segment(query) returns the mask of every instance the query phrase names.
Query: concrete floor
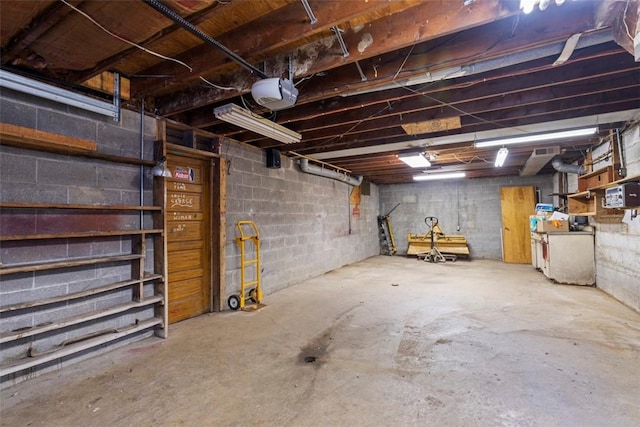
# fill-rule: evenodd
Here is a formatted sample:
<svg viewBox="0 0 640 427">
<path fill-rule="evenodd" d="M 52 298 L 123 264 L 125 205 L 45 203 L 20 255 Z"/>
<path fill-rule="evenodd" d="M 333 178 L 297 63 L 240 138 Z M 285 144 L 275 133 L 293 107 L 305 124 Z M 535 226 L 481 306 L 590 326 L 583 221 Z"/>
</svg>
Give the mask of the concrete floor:
<svg viewBox="0 0 640 427">
<path fill-rule="evenodd" d="M 1 424 L 8 426 L 129 426 L 184 425 L 392 426 L 403 425 L 472 426 L 640 426 L 640 315 L 596 289 L 552 284 L 529 266 L 478 260 L 434 265 L 402 257 L 374 257 L 265 297 L 267 307 L 255 313 L 233 312 L 203 316 L 171 326 L 169 340 L 149 339 L 36 378 L 1 391 Z"/>
</svg>

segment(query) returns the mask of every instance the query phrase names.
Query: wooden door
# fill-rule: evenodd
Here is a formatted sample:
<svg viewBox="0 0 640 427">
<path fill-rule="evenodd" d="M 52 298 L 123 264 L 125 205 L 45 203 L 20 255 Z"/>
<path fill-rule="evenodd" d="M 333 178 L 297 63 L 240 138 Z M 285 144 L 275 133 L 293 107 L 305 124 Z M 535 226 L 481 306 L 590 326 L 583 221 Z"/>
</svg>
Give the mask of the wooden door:
<svg viewBox="0 0 640 427">
<path fill-rule="evenodd" d="M 529 216 L 534 214 L 536 202 L 535 187 L 526 186 L 528 187 L 501 187 L 500 192 L 501 203 L 502 223 L 503 258 L 504 262 L 511 263 L 531 263 L 531 250 L 529 220 Z"/>
<path fill-rule="evenodd" d="M 167 179 L 167 249 L 169 322 L 172 323 L 209 312 L 211 308 L 211 267 L 210 220 L 210 161 L 172 155 L 167 155 L 167 165 L 173 176 Z"/>
</svg>

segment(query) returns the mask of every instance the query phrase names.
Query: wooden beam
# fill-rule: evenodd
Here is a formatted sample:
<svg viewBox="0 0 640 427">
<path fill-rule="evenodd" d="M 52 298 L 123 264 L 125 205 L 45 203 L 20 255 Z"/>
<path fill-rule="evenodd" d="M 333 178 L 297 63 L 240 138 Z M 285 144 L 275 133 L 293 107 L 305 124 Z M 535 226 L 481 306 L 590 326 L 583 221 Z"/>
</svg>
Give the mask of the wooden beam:
<svg viewBox="0 0 640 427">
<path fill-rule="evenodd" d="M 361 66 L 368 76 L 368 80 L 363 83 L 355 71 L 347 67 L 331 71 L 329 75 L 332 84 L 327 90 L 327 84 L 320 79 L 312 79 L 305 85 L 301 87 L 301 94 L 298 99 L 298 104 L 316 101 L 336 94 L 332 88 L 339 87 L 341 93 L 367 90 L 396 81 L 400 83 L 407 79 L 418 77 L 424 77 L 427 71 L 432 72 L 494 59 L 506 61 L 510 54 L 523 51 L 530 51 L 556 43 L 563 43 L 571 35 L 591 28 L 592 14 L 590 5 L 573 4 L 568 12 L 572 19 L 566 19 L 566 14 L 527 17 L 528 21 L 524 22 L 520 21 L 514 31 L 515 19 L 503 19 L 468 29 L 460 28 L 461 32 L 452 36 L 440 35 L 414 47 L 391 53 L 378 55 L 369 60 L 361 60 Z"/>
<path fill-rule="evenodd" d="M 574 83 L 579 84 L 593 78 L 607 77 L 613 80 L 623 74 L 630 73 L 638 67 L 620 49 L 615 51 L 597 52 L 574 58 L 563 66 L 561 75 L 558 75 L 558 69 L 551 66 L 548 59 L 542 59 L 524 64 L 485 73 L 479 76 L 462 77 L 454 80 L 447 80 L 414 87 L 414 91 L 403 88 L 365 94 L 351 97 L 333 98 L 317 103 L 298 106 L 293 109 L 278 112 L 278 124 L 289 125 L 303 120 L 307 129 L 311 121 L 325 117 L 333 124 L 336 120 L 332 115 L 339 114 L 341 122 L 349 120 L 349 111 L 354 110 L 359 113 L 353 119 L 354 123 L 376 112 L 383 106 L 391 102 L 395 111 L 410 111 L 427 107 L 424 100 L 417 101 L 425 95 L 430 95 L 438 98 L 445 94 L 447 102 L 471 101 L 504 94 L 514 93 L 525 90 L 559 86 L 563 84 Z M 216 129 L 221 134 L 219 125 Z"/>
<path fill-rule="evenodd" d="M 261 61 L 268 57 L 284 51 L 290 51 L 291 45 L 305 39 L 317 39 L 319 34 L 330 32 L 330 28 L 356 18 L 360 15 L 391 7 L 396 11 L 416 4 L 419 0 L 404 0 L 396 2 L 391 6 L 386 0 L 371 0 L 366 2 L 322 1 L 311 1 L 311 7 L 318 20 L 318 24 L 311 26 L 304 10 L 297 2 L 219 36 L 216 40 L 250 62 Z M 157 95 L 185 88 L 203 76 L 226 71 L 238 70 L 241 66 L 231 62 L 224 52 L 213 48 L 208 44 L 202 44 L 176 57 L 193 67 L 193 73 L 174 63 L 166 62 L 142 71 L 141 74 L 154 75 L 172 75 L 170 87 L 163 79 L 134 81 L 134 93 L 142 95 Z M 256 78 L 248 74 L 252 81 Z"/>
<path fill-rule="evenodd" d="M 109 70 L 116 68 L 123 60 L 132 56 L 140 52 L 139 47 L 131 47 L 100 61 L 94 68 L 78 73 L 72 73 L 68 80 L 77 83 L 82 83 Z M 179 25 L 175 24 L 165 28 L 147 39 L 138 43 L 138 45 L 147 48 L 155 49 L 156 45 L 166 40 L 177 32 L 183 30 Z M 214 4 L 204 9 L 190 15 L 186 18 L 194 25 L 197 25 L 205 21 L 222 7 L 219 2 Z"/>
<path fill-rule="evenodd" d="M 0 123 L 0 141 L 4 144 L 21 148 L 32 149 L 44 151 L 52 151 L 62 153 L 69 153 L 82 154 L 95 151 L 97 146 L 95 142 L 83 139 L 56 134 L 51 133 L 6 123 Z"/>
<path fill-rule="evenodd" d="M 640 0 L 628 0 L 621 12 L 614 20 L 612 26 L 615 41 L 634 57 L 635 61 L 640 61 Z"/>
<path fill-rule="evenodd" d="M 100 74 L 89 79 L 84 82 L 82 85 L 108 94 L 113 95 L 115 87 L 114 82 L 114 72 L 105 71 Z M 130 100 L 130 81 L 128 78 L 120 76 L 120 98 L 124 100 Z"/>
<path fill-rule="evenodd" d="M 421 2 L 417 5 L 398 13 L 380 18 L 361 27 L 350 28 L 343 35 L 346 44 L 352 51 L 348 57 L 343 57 L 337 39 L 332 35 L 306 45 L 297 47 L 293 54 L 293 68 L 295 77 L 303 77 L 369 58 L 441 36 L 491 22 L 512 15 L 516 13 L 502 8 L 498 0 L 490 0 L 474 3 L 472 7 L 462 7 L 458 2 Z M 238 95 L 250 88 L 253 78 L 242 80 L 236 75 L 226 78 L 223 84 L 230 84 L 241 91 L 225 91 L 213 88 L 199 88 L 185 91 L 159 100 L 160 114 L 168 115 L 202 106 Z M 269 61 L 281 66 L 281 70 L 273 70 L 276 76 L 284 71 L 287 64 L 287 55 Z M 354 66 L 353 76 L 359 80 L 359 76 Z M 334 96 L 336 92 L 326 93 L 322 97 Z M 355 2 L 342 2 L 350 5 Z M 371 44 L 366 43 L 371 40 Z"/>
<path fill-rule="evenodd" d="M 62 2 L 54 2 L 46 9 L 17 35 L 10 42 L 2 53 L 1 62 L 3 65 L 12 62 L 17 56 L 31 51 L 27 49 L 33 42 L 59 22 L 73 10 Z M 84 1 L 80 0 L 67 0 L 72 5 L 77 7 Z"/>
<path fill-rule="evenodd" d="M 362 106 L 374 100 L 385 102 L 390 99 L 389 93 L 397 93 L 399 98 L 412 95 L 403 89 L 357 95 L 336 103 L 333 88 L 339 87 L 341 92 L 347 90 L 363 90 L 391 82 L 399 69 L 405 70 L 400 73 L 397 80 L 401 81 L 411 77 L 423 76 L 428 69 L 434 70 L 459 65 L 466 65 L 480 59 L 487 60 L 502 57 L 519 49 L 530 50 L 552 43 L 563 42 L 569 35 L 583 30 L 591 16 L 590 9 L 582 7 L 574 10 L 575 20 L 564 22 L 558 18 L 537 21 L 526 26 L 522 25 L 514 35 L 504 38 L 512 31 L 513 23 L 509 20 L 503 20 L 466 31 L 449 39 L 440 37 L 409 48 L 404 54 L 392 53 L 377 56 L 370 60 L 361 61 L 362 68 L 370 74 L 368 82 L 361 82 L 356 70 L 351 64 L 331 71 L 326 77 L 316 77 L 300 85 L 300 95 L 295 109 L 281 111 L 278 115 L 278 123 L 283 124 L 289 123 L 291 116 L 302 116 L 312 110 L 318 115 L 325 115 L 329 111 L 349 100 Z M 193 127 L 204 127 L 217 123 L 210 107 L 190 112 L 187 119 Z M 440 83 L 434 81 L 427 86 L 429 90 L 437 89 Z M 163 98 L 160 102 L 164 104 L 166 110 L 172 101 Z M 330 99 L 324 104 L 315 104 L 323 99 Z M 539 63 L 548 67 L 549 60 Z M 546 40 L 551 36 L 552 40 Z M 329 78 L 331 83 L 327 84 Z"/>
<path fill-rule="evenodd" d="M 602 100 L 591 100 L 592 104 L 587 104 L 573 108 L 567 108 L 563 105 L 550 104 L 547 110 L 543 104 L 536 109 L 525 107 L 512 109 L 508 114 L 503 113 L 499 116 L 488 113 L 484 114 L 478 118 L 470 117 L 463 121 L 463 127 L 458 133 L 470 133 L 496 129 L 498 127 L 515 127 L 555 120 L 560 120 L 597 114 L 604 114 L 624 110 L 638 108 L 640 97 L 636 94 L 635 98 L 611 102 L 602 102 Z M 347 138 L 337 138 L 329 142 L 311 144 L 305 147 L 300 147 L 296 144 L 296 151 L 312 156 L 316 153 L 353 148 L 376 146 L 382 143 L 389 144 L 403 142 L 407 144 L 407 148 L 411 147 L 412 141 L 425 138 L 422 136 L 411 136 L 391 128 L 382 130 L 377 130 L 351 136 Z M 428 136 L 433 137 L 443 136 L 447 133 L 437 133 Z"/>
<path fill-rule="evenodd" d="M 285 122 L 300 130 L 296 124 L 304 122 L 304 141 L 296 147 L 312 146 L 333 136 L 341 136 L 337 142 L 348 140 L 350 135 L 387 128 L 424 120 L 483 113 L 490 111 L 507 109 L 517 106 L 538 104 L 561 99 L 566 101 L 576 97 L 610 92 L 612 97 L 633 97 L 635 87 L 640 83 L 640 68 L 625 52 L 607 56 L 605 61 L 600 58 L 588 58 L 584 60 L 576 60 L 563 66 L 561 75 L 564 79 L 558 80 L 558 69 L 543 69 L 539 72 L 516 71 L 513 67 L 490 74 L 460 79 L 447 85 L 442 84 L 414 93 L 404 90 L 400 92 L 412 95 L 392 102 L 392 108 L 383 109 L 387 105 L 378 93 L 333 100 L 332 105 L 327 105 L 324 114 L 318 116 L 313 109 L 308 109 L 293 121 L 296 112 L 305 107 L 282 113 L 291 115 Z M 260 146 L 266 144 L 273 145 L 272 140 L 244 140 Z"/>
<path fill-rule="evenodd" d="M 599 95 L 608 100 L 619 99 L 633 99 L 634 90 L 640 86 L 640 67 L 625 73 L 617 73 L 594 79 L 585 79 L 581 82 L 572 81 L 553 84 L 544 79 L 528 79 L 524 77 L 515 80 L 523 83 L 523 88 L 515 87 L 507 92 L 493 91 L 491 85 L 482 85 L 475 90 L 472 88 L 464 94 L 454 90 L 443 93 L 425 97 L 418 97 L 398 102 L 392 108 L 382 111 L 377 107 L 364 108 L 360 116 L 353 110 L 343 113 L 341 118 L 331 114 L 327 117 L 308 121 L 305 126 L 303 147 L 337 135 L 343 136 L 400 126 L 404 128 L 428 120 L 456 120 L 459 129 L 459 117 L 506 110 L 527 105 L 538 105 L 562 100 L 566 105 L 570 102 L 580 105 L 588 95 Z M 411 135 L 430 134 L 448 129 L 421 129 L 421 131 L 405 133 Z M 262 139 L 253 142 L 260 146 L 273 143 Z M 537 87 L 533 82 L 548 82 Z M 438 103 L 436 98 L 443 99 Z"/>
</svg>

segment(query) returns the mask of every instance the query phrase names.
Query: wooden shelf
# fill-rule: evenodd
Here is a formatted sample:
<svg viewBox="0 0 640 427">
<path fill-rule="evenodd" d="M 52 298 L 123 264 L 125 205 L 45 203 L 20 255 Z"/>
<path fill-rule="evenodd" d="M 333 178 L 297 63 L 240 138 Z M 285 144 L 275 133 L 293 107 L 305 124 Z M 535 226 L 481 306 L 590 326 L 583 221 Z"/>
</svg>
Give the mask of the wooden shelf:
<svg viewBox="0 0 640 427">
<path fill-rule="evenodd" d="M 640 175 L 625 178 L 616 180 L 614 179 L 617 174 L 616 168 L 611 165 L 578 177 L 578 186 L 579 192 L 567 195 L 568 207 L 568 211 L 569 215 L 594 216 L 598 222 L 608 222 L 619 219 L 623 217 L 623 210 L 603 207 L 603 202 L 605 195 L 605 189 L 613 187 L 622 183 L 636 180 L 640 180 Z"/>
<path fill-rule="evenodd" d="M 0 307 L 0 313 L 20 310 L 29 308 L 33 308 L 83 298 L 127 287 L 133 285 L 150 282 L 156 280 L 162 279 L 164 277 L 159 274 L 147 274 L 141 279 L 134 279 L 117 282 L 101 286 L 87 290 L 48 298 L 35 301 L 28 302 Z"/>
<path fill-rule="evenodd" d="M 38 203 L 8 202 L 0 202 L 0 208 L 15 209 L 69 209 L 86 210 L 137 211 L 161 211 L 163 207 L 157 206 L 143 206 L 121 205 L 99 205 L 77 204 Z"/>
<path fill-rule="evenodd" d="M 587 216 L 596 216 L 598 219 L 605 218 L 613 219 L 624 216 L 622 210 L 616 209 L 606 208 L 602 206 L 602 202 L 604 199 L 604 195 L 603 191 L 590 190 L 577 193 L 575 193 L 568 196 L 568 212 L 570 215 Z"/>
<path fill-rule="evenodd" d="M 81 266 L 96 264 L 111 262 L 121 262 L 144 258 L 145 255 L 137 254 L 129 254 L 125 255 L 121 255 L 104 257 L 99 257 L 85 258 L 61 261 L 54 262 L 38 263 L 24 264 L 0 268 L 0 275 L 28 272 L 32 272 L 46 270 L 63 268 Z"/>
<path fill-rule="evenodd" d="M 168 334 L 168 292 L 166 260 L 166 222 L 164 208 L 166 202 L 164 186 L 154 179 L 154 205 L 123 205 L 91 204 L 56 203 L 30 203 L 16 200 L 0 202 L 0 214 L 10 219 L 26 217 L 31 222 L 4 227 L 11 233 L 34 233 L 30 234 L 11 234 L 0 236 L 0 242 L 26 242 L 18 247 L 7 245 L 6 250 L 11 258 L 13 248 L 18 258 L 24 250 L 33 248 L 41 261 L 0 266 L 0 276 L 3 288 L 15 279 L 10 274 L 40 272 L 38 279 L 44 283 L 56 269 L 74 267 L 91 272 L 100 268 L 102 264 L 114 263 L 115 270 L 110 283 L 86 281 L 83 285 L 84 290 L 39 299 L 36 292 L 26 297 L 28 301 L 2 306 L 0 312 L 6 317 L 30 314 L 48 321 L 39 325 L 12 331 L 3 330 L 0 334 L 0 344 L 9 348 L 13 346 L 22 354 L 20 360 L 10 360 L 0 364 L 0 376 L 15 374 L 119 339 L 126 336 L 152 329 L 156 335 L 166 338 Z M 92 141 L 0 123 L 0 141 L 4 144 L 27 150 L 35 150 L 117 163 L 149 167 L 155 165 L 154 161 L 96 152 L 97 144 Z M 94 299 L 98 309 L 65 317 L 53 304 L 66 304 L 72 308 L 86 298 Z M 115 255 L 93 254 L 91 249 L 109 237 L 123 237 L 127 244 L 114 249 Z M 59 257 L 55 246 L 45 247 L 41 242 L 55 239 L 80 239 L 61 243 L 73 246 L 76 258 Z M 132 214 L 140 215 L 140 228 L 145 220 L 149 221 L 148 229 L 122 229 L 130 226 Z M 131 322 L 128 318 L 135 309 L 143 315 L 132 324 L 123 328 L 118 325 Z M 64 341 L 52 347 L 49 340 L 56 337 Z M 125 299 L 117 301 L 111 298 L 113 291 Z M 98 224 L 86 222 L 89 217 Z M 86 231 L 97 227 L 101 231 Z M 136 309 L 149 307 L 142 311 Z"/>
<path fill-rule="evenodd" d="M 571 215 L 587 216 L 591 216 L 596 215 L 596 208 L 597 204 L 596 199 L 596 194 L 589 191 L 582 191 L 584 192 L 575 193 L 568 196 L 568 213 Z"/>
<path fill-rule="evenodd" d="M 66 233 L 42 234 L 16 235 L 0 236 L 0 241 L 14 241 L 33 240 L 56 239 L 79 238 L 109 237 L 120 236 L 146 235 L 149 234 L 163 234 L 163 229 L 149 229 L 147 230 L 129 230 L 107 231 L 84 232 Z"/>
<path fill-rule="evenodd" d="M 153 296 L 141 301 L 136 301 L 114 306 L 104 309 L 70 317 L 45 324 L 21 330 L 0 334 L 0 344 L 8 342 L 67 327 L 125 312 L 135 308 L 138 308 L 162 302 L 163 296 Z"/>
<path fill-rule="evenodd" d="M 582 192 L 599 186 L 605 185 L 614 181 L 617 174 L 613 166 L 608 166 L 606 167 L 578 177 L 578 190 Z"/>
<path fill-rule="evenodd" d="M 621 179 L 605 184 L 591 188 L 591 190 L 605 190 L 605 189 L 614 187 L 624 183 L 636 181 L 640 181 L 640 174 L 636 175 L 635 175 Z"/>
<path fill-rule="evenodd" d="M 115 329 L 100 331 L 100 335 L 94 337 L 95 333 L 86 339 L 79 338 L 75 340 L 62 342 L 57 349 L 39 354 L 35 353 L 29 357 L 5 364 L 0 367 L 0 376 L 4 376 L 25 370 L 41 364 L 53 361 L 57 359 L 108 343 L 126 336 L 159 326 L 165 327 L 162 318 L 155 317 L 150 319 L 133 324 L 127 328 L 121 329 Z"/>
<path fill-rule="evenodd" d="M 0 123 L 0 140 L 3 144 L 19 148 L 50 152 L 58 154 L 79 156 L 92 158 L 112 162 L 151 167 L 155 165 L 155 161 L 114 155 L 97 152 L 97 145 L 94 141 L 47 132 L 5 123 Z"/>
<path fill-rule="evenodd" d="M 0 140 L 4 144 L 23 148 L 47 151 L 52 151 L 64 154 L 81 154 L 96 151 L 96 143 L 93 141 L 46 132 L 6 123 L 0 123 Z"/>
</svg>

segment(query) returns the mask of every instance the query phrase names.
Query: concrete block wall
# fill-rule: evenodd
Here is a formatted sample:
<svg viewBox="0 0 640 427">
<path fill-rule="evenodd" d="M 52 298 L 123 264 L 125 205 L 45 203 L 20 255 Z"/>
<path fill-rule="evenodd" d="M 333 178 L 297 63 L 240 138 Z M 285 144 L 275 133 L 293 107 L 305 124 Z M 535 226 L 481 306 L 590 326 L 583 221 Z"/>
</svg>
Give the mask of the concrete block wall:
<svg viewBox="0 0 640 427">
<path fill-rule="evenodd" d="M 228 160 L 227 193 L 227 208 L 226 281 L 227 295 L 237 292 L 240 286 L 240 251 L 234 239 L 239 235 L 236 226 L 237 220 L 251 220 L 257 224 L 261 238 L 262 287 L 265 294 L 284 288 L 340 267 L 379 254 L 379 248 L 377 234 L 378 188 L 371 184 L 371 196 L 361 196 L 358 214 L 354 214 L 350 199 L 352 187 L 342 182 L 300 172 L 296 162 L 283 155 L 281 169 L 270 169 L 266 167 L 266 155 L 264 151 L 250 146 L 230 142 L 223 146 L 222 153 Z M 246 280 L 251 280 L 256 276 L 249 276 Z"/>
<path fill-rule="evenodd" d="M 632 217 L 632 211 L 628 208 L 622 221 L 614 223 L 599 222 L 595 219 L 591 221 L 596 226 L 595 243 L 596 271 L 596 286 L 620 301 L 640 312 L 640 216 Z M 623 142 L 623 148 L 628 176 L 640 175 L 640 125 L 637 124 L 622 134 Z"/>
<path fill-rule="evenodd" d="M 140 167 L 5 146 L 0 146 L 0 200 L 5 202 L 140 205 Z M 121 156 L 153 158 L 153 142 L 155 138 L 155 120 L 147 117 L 143 122 L 145 150 L 140 154 L 141 117 L 139 113 L 123 110 L 121 121 L 8 90 L 3 90 L 0 99 L 0 121 L 44 131 L 96 141 L 99 152 Z M 0 276 L 0 305 L 5 306 L 79 291 L 131 278 L 131 263 L 113 263 Z M 0 226 L 4 235 L 123 229 L 138 229 L 140 224 L 139 212 L 121 212 L 52 210 L 26 211 L 3 209 Z M 0 243 L 0 261 L 5 265 L 21 263 L 54 261 L 101 255 L 107 256 L 131 253 L 131 237 L 108 237 L 88 239 L 31 240 Z M 0 333 L 47 323 L 131 301 L 132 294 L 130 288 L 70 302 L 48 305 L 41 308 L 2 313 Z M 0 356 L 2 363 L 24 357 L 30 347 L 39 352 L 50 350 L 63 342 L 100 330 L 126 327 L 136 321 L 153 317 L 153 309 L 146 308 L 126 314 L 86 323 L 54 332 L 41 334 L 2 345 Z M 145 204 L 152 204 L 152 179 L 147 168 L 143 172 Z M 18 375 L 2 379 L 2 386 L 22 379 Z M 146 262 L 149 270 L 153 264 L 153 252 L 148 250 Z M 46 366 L 38 372 L 61 366 L 58 361 Z M 149 225 L 150 218 L 147 214 L 143 221 Z M 152 249 L 152 243 L 148 240 L 147 247 Z M 89 352 L 76 360 L 94 353 Z"/>
<path fill-rule="evenodd" d="M 515 177 L 450 180 L 380 186 L 380 212 L 384 214 L 390 211 L 397 203 L 402 203 L 393 212 L 390 217 L 399 253 L 407 253 L 407 233 L 427 233 L 424 217 L 435 216 L 444 232 L 448 234 L 463 234 L 468 242 L 472 258 L 502 259 L 500 186 L 534 186 L 538 188 L 542 203 L 552 203 L 551 195 L 553 186 L 552 174 L 528 177 Z"/>
</svg>

